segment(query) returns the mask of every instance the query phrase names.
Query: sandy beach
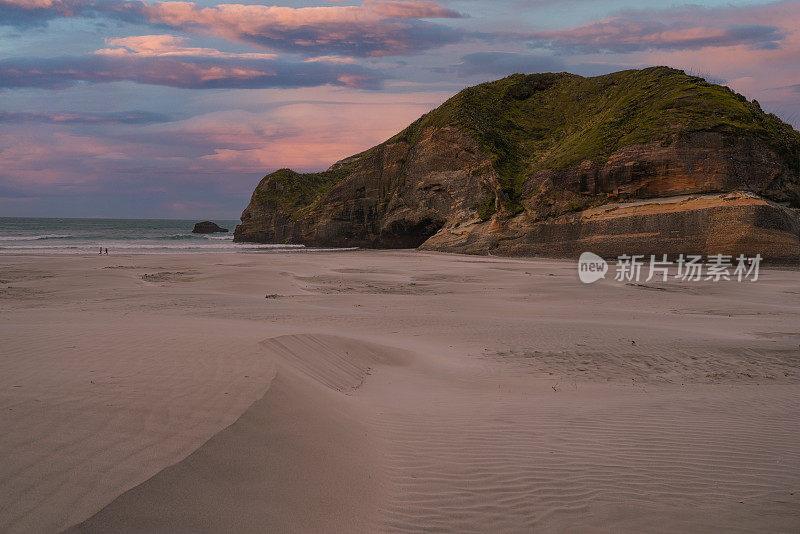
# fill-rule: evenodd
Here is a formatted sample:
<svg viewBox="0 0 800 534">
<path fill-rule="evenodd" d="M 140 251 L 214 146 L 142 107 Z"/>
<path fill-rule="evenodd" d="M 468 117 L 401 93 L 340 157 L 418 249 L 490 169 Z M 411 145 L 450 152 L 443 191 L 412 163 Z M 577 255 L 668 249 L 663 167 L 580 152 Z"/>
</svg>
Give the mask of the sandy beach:
<svg viewBox="0 0 800 534">
<path fill-rule="evenodd" d="M 83 256 L 1 256 L 0 266 L 0 532 L 86 532 L 797 532 L 800 520 L 800 271 L 763 268 L 758 282 L 580 283 L 574 262 L 451 255 L 410 251 L 354 251 L 322 253 L 240 253 Z"/>
</svg>

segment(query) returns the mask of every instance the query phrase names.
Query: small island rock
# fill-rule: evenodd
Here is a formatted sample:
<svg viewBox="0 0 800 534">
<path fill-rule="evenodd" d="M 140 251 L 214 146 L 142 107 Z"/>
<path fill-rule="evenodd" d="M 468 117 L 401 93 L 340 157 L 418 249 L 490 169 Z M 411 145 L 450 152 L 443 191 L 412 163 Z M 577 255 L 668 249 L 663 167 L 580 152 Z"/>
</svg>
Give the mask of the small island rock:
<svg viewBox="0 0 800 534">
<path fill-rule="evenodd" d="M 220 227 L 216 223 L 209 221 L 204 221 L 196 223 L 192 232 L 193 233 L 207 234 L 210 233 L 226 233 L 230 230 Z"/>
</svg>

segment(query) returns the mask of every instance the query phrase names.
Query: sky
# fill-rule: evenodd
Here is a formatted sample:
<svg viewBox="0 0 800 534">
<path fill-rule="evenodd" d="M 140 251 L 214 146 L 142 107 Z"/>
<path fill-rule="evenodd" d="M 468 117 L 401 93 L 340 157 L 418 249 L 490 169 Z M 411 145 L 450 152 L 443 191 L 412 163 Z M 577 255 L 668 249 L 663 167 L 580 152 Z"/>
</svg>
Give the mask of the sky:
<svg viewBox="0 0 800 534">
<path fill-rule="evenodd" d="M 196 1 L 92 0 L 0 0 L 0 216 L 238 219 L 255 186 L 266 173 L 286 167 L 301 171 L 323 170 L 340 159 L 380 143 L 463 88 L 518 72 L 570 72 L 587 76 L 654 65 L 669 65 L 731 87 L 795 126 L 800 126 L 800 1 L 696 0 L 691 4 L 636 0 L 370 0 L 360 1 L 285 0 L 276 5 L 259 0 Z"/>
</svg>

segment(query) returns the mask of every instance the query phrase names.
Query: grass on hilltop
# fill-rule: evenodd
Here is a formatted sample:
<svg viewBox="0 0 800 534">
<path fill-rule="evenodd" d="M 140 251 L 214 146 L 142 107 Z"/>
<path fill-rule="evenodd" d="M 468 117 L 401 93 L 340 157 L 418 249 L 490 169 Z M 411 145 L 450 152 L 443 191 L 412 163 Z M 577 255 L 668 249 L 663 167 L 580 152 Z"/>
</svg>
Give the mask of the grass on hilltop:
<svg viewBox="0 0 800 534">
<path fill-rule="evenodd" d="M 756 135 L 778 154 L 792 171 L 800 174 L 800 133 L 774 115 L 765 113 L 758 104 L 724 86 L 709 83 L 702 79 L 668 67 L 653 67 L 640 70 L 629 70 L 589 78 L 566 73 L 518 74 L 465 89 L 386 142 L 405 141 L 413 146 L 428 127 L 457 126 L 477 140 L 490 156 L 511 214 L 519 212 L 523 184 L 528 177 L 542 169 L 562 169 L 589 160 L 599 164 L 623 146 L 668 139 L 674 135 L 700 131 L 715 131 Z M 319 173 L 301 174 L 285 169 L 266 176 L 282 185 L 267 200 L 276 202 L 285 213 L 296 213 L 327 192 L 349 172 L 370 150 L 350 159 L 347 166 Z M 483 218 L 491 216 L 495 209 L 488 197 L 475 203 Z"/>
</svg>

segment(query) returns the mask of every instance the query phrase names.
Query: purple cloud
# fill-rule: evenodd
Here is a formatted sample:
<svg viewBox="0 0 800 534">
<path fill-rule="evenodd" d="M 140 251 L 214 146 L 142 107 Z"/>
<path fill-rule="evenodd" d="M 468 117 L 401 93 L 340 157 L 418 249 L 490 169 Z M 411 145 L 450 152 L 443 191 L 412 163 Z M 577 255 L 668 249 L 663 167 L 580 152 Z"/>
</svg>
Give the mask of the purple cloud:
<svg viewBox="0 0 800 534">
<path fill-rule="evenodd" d="M 8 112 L 0 111 L 0 123 L 9 123 L 13 124 L 32 123 L 78 125 L 141 125 L 169 122 L 173 120 L 164 114 L 139 111 L 133 111 L 95 114 L 79 113 L 50 113 L 28 112 Z"/>
<path fill-rule="evenodd" d="M 308 87 L 331 85 L 362 89 L 378 89 L 385 77 L 375 71 L 358 65 L 323 61 L 305 62 L 294 62 L 277 59 L 264 59 L 173 56 L 100 55 L 47 58 L 17 58 L 0 60 L 0 88 L 32 87 L 50 89 L 64 89 L 79 82 L 100 83 L 124 81 L 189 89 L 211 89 L 234 88 L 243 89 Z"/>
<path fill-rule="evenodd" d="M 429 1 L 407 0 L 367 0 L 357 6 L 333 6 L 298 8 L 258 5 L 224 4 L 213 7 L 201 7 L 191 2 L 167 1 L 152 3 L 117 0 L 0 0 L 0 24 L 23 26 L 41 24 L 58 17 L 104 17 L 126 22 L 213 36 L 250 43 L 276 51 L 315 55 L 334 54 L 361 57 L 372 57 L 409 54 L 457 42 L 464 38 L 464 34 L 444 25 L 432 23 L 424 19 L 459 18 L 462 14 Z"/>
<path fill-rule="evenodd" d="M 727 6 L 710 8 L 694 5 L 653 9 L 626 10 L 613 17 L 566 29 L 535 32 L 529 35 L 531 47 L 551 49 L 560 53 L 576 53 L 580 54 L 604 52 L 617 53 L 627 53 L 650 50 L 696 50 L 711 47 L 723 47 L 742 46 L 757 50 L 778 49 L 792 31 L 796 21 L 800 15 L 800 3 L 792 1 L 779 1 L 770 3 L 750 6 Z"/>
</svg>

